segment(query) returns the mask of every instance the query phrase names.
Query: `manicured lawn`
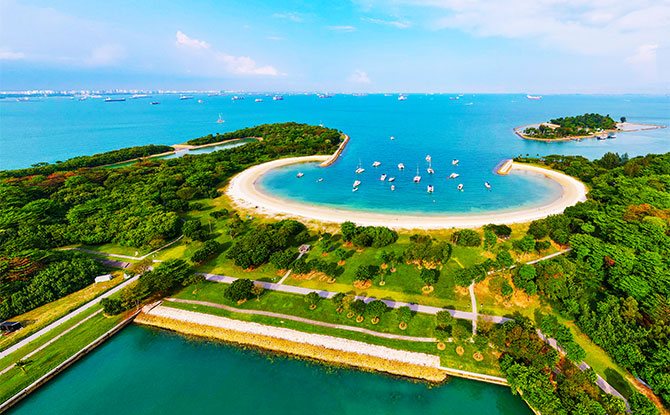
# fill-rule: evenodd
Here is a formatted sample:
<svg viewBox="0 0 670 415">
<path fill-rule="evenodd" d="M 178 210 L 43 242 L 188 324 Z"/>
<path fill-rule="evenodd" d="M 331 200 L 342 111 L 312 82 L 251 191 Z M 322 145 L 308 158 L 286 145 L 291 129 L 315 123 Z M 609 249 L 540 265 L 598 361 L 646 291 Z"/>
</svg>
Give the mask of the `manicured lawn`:
<svg viewBox="0 0 670 415">
<path fill-rule="evenodd" d="M 85 288 L 57 300 L 34 309 L 23 314 L 9 319 L 12 321 L 20 321 L 25 327 L 9 335 L 0 336 L 0 349 L 4 349 L 16 343 L 84 304 L 86 303 L 122 282 L 121 273 L 115 272 L 116 277 L 108 282 L 92 284 Z"/>
</svg>

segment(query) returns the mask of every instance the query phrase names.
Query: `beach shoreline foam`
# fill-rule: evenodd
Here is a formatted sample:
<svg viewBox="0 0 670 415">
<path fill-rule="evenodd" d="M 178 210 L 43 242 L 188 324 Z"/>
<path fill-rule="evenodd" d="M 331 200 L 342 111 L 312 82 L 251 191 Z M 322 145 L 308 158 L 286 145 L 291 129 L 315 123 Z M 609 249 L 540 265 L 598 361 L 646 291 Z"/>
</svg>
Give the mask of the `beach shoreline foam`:
<svg viewBox="0 0 670 415">
<path fill-rule="evenodd" d="M 524 223 L 561 213 L 568 207 L 586 200 L 587 189 L 585 185 L 576 179 L 559 172 L 535 166 L 517 163 L 506 163 L 507 169 L 506 173 L 521 172 L 542 175 L 558 183 L 561 188 L 561 194 L 550 202 L 541 206 L 534 206 L 505 211 L 496 211 L 472 214 L 418 215 L 410 215 L 357 211 L 309 204 L 280 198 L 262 191 L 258 184 L 264 174 L 274 169 L 294 164 L 322 162 L 328 160 L 332 156 L 306 156 L 280 159 L 254 166 L 234 176 L 226 187 L 225 192 L 235 207 L 252 211 L 257 214 L 273 217 L 305 219 L 328 223 L 340 223 L 348 221 L 367 226 L 385 226 L 395 229 L 429 229 L 476 228 L 491 223 L 501 224 Z"/>
</svg>

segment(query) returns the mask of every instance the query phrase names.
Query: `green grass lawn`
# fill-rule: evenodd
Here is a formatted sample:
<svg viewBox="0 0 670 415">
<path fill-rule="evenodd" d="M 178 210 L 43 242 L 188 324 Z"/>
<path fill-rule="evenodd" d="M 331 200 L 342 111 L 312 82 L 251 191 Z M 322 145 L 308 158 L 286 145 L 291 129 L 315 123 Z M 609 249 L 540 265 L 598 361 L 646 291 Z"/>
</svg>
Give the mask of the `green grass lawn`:
<svg viewBox="0 0 670 415">
<path fill-rule="evenodd" d="M 109 282 L 97 283 L 92 284 L 82 289 L 57 300 L 34 309 L 18 316 L 11 318 L 12 321 L 19 321 L 25 327 L 8 335 L 0 336 L 0 350 L 4 349 L 20 341 L 86 303 L 92 300 L 122 282 L 121 273 L 115 272 L 116 277 Z"/>
</svg>

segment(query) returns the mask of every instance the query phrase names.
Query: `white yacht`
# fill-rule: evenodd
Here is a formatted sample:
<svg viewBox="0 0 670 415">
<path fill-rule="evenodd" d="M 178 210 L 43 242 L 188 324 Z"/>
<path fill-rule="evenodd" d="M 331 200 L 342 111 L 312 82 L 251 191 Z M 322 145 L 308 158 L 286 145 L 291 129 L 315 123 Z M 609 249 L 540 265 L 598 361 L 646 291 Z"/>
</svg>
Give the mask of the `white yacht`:
<svg viewBox="0 0 670 415">
<path fill-rule="evenodd" d="M 398 99 L 398 101 L 403 101 L 407 100 L 407 97 L 405 96 L 399 96 Z"/>
<path fill-rule="evenodd" d="M 404 170 L 405 167 L 403 163 L 399 163 L 397 166 L 399 170 Z"/>
<path fill-rule="evenodd" d="M 448 178 L 449 179 L 454 179 L 460 176 L 459 174 L 454 172 L 453 174 L 452 172 Z"/>
<path fill-rule="evenodd" d="M 381 181 L 385 181 L 387 177 L 387 175 L 386 174 L 382 174 L 379 180 Z"/>
<path fill-rule="evenodd" d="M 255 99 L 255 102 L 263 102 L 263 99 L 259 98 Z"/>
<path fill-rule="evenodd" d="M 323 178 L 320 178 L 316 181 L 318 182 L 322 182 L 323 180 Z"/>
<path fill-rule="evenodd" d="M 304 175 L 304 173 L 303 172 L 299 172 L 296 177 L 299 178 L 303 177 Z"/>
<path fill-rule="evenodd" d="M 361 162 L 359 158 L 359 164 L 357 169 L 355 170 L 356 174 L 359 174 L 365 171 L 365 169 L 361 167 Z"/>
<path fill-rule="evenodd" d="M 485 182 L 485 186 L 487 189 L 491 189 L 492 188 L 489 182 Z"/>
<path fill-rule="evenodd" d="M 395 177 L 390 177 L 388 180 L 388 182 L 393 182 L 395 181 Z"/>
<path fill-rule="evenodd" d="M 374 161 L 372 165 L 372 167 L 377 167 L 381 165 L 381 162 L 377 161 Z"/>
<path fill-rule="evenodd" d="M 430 163 L 432 159 L 430 155 L 427 155 L 425 159 L 426 161 Z"/>
<path fill-rule="evenodd" d="M 421 176 L 419 174 L 419 170 L 417 165 L 417 174 L 413 179 L 414 183 L 419 183 L 421 180 Z"/>
<path fill-rule="evenodd" d="M 453 159 L 452 161 L 452 165 L 458 165 L 459 161 L 458 159 Z"/>
<path fill-rule="evenodd" d="M 354 187 L 352 190 L 352 192 L 355 192 L 359 190 L 359 188 L 358 187 Z"/>
<path fill-rule="evenodd" d="M 361 183 L 361 181 L 357 180 L 355 182 L 354 180 L 353 186 L 354 188 L 358 187 Z"/>
<path fill-rule="evenodd" d="M 433 193 L 434 189 L 433 185 L 428 185 L 427 188 L 427 192 L 429 193 Z"/>
<path fill-rule="evenodd" d="M 395 187 L 393 184 L 391 187 L 391 191 L 395 191 Z"/>
<path fill-rule="evenodd" d="M 219 120 L 218 118 L 217 123 L 224 123 L 225 121 L 225 119 L 224 121 L 220 112 L 219 115 Z"/>
<path fill-rule="evenodd" d="M 457 190 L 462 191 L 463 189 L 463 184 L 459 184 L 457 188 Z"/>
<path fill-rule="evenodd" d="M 392 136 L 391 135 L 390 140 L 394 140 L 394 136 Z"/>
</svg>

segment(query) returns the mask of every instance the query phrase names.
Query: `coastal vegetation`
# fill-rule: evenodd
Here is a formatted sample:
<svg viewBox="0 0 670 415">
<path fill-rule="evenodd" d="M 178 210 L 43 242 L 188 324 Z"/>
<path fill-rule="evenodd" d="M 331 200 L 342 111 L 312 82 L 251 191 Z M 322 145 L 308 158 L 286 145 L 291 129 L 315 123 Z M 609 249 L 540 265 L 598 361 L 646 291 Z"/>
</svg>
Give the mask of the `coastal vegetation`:
<svg viewBox="0 0 670 415">
<path fill-rule="evenodd" d="M 616 129 L 616 122 L 608 115 L 603 115 L 595 113 L 587 113 L 582 115 L 558 118 L 550 120 L 549 123 L 544 123 L 540 124 L 536 127 L 528 127 L 523 130 L 523 135 L 532 138 L 553 139 L 578 136 L 586 136 L 600 130 L 611 130 Z"/>
</svg>

